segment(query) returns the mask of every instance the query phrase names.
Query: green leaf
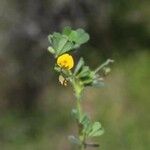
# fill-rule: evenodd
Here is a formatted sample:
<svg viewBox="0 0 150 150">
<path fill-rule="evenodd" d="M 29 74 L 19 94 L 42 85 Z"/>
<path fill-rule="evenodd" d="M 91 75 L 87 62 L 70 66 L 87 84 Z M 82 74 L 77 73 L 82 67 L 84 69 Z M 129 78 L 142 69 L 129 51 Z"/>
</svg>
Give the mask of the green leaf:
<svg viewBox="0 0 150 150">
<path fill-rule="evenodd" d="M 77 75 L 79 78 L 87 76 L 91 73 L 90 72 L 89 66 L 83 66 L 81 72 Z"/>
<path fill-rule="evenodd" d="M 100 136 L 104 133 L 104 129 L 102 129 L 98 131 L 93 134 L 92 137 Z"/>
<path fill-rule="evenodd" d="M 56 33 L 56 31 L 53 35 L 49 36 L 50 41 L 49 39 L 50 42 L 51 40 L 51 45 L 53 46 L 51 46 L 54 50 L 56 58 L 57 57 L 62 54 L 66 52 L 71 50 L 73 46 L 73 42 L 72 44 L 69 40 L 68 42 L 68 37 L 65 35 L 61 35 L 60 33 Z"/>
<path fill-rule="evenodd" d="M 86 43 L 89 39 L 89 35 L 82 29 L 78 29 L 76 30 L 78 35 L 78 36 L 76 40 L 77 43 L 80 44 Z"/>
<path fill-rule="evenodd" d="M 78 35 L 77 31 L 72 31 L 69 36 L 69 40 L 75 42 L 77 42 L 78 36 Z"/>
<path fill-rule="evenodd" d="M 90 123 L 85 126 L 84 125 L 84 130 L 83 131 L 85 132 L 86 136 L 88 136 L 92 129 L 92 123 L 90 121 Z"/>
<path fill-rule="evenodd" d="M 98 122 L 94 122 L 92 126 L 92 128 L 88 135 L 90 137 L 99 136 L 103 134 L 104 133 L 104 129 L 103 131 L 101 124 Z"/>
<path fill-rule="evenodd" d="M 49 51 L 57 57 L 62 54 L 70 51 L 77 48 L 82 44 L 88 41 L 89 37 L 89 36 L 83 29 L 73 30 L 69 27 L 65 27 L 67 28 L 64 28 L 63 32 L 61 33 L 54 32 L 53 34 L 48 36 L 48 39 L 50 43 L 53 50 L 50 49 Z"/>
<path fill-rule="evenodd" d="M 48 46 L 48 51 L 53 54 L 55 54 L 55 50 L 50 46 L 49 48 Z"/>
<path fill-rule="evenodd" d="M 87 78 L 89 79 L 83 80 L 81 81 L 83 82 L 85 86 L 91 85 L 93 81 L 93 79 L 91 78 Z"/>
<path fill-rule="evenodd" d="M 71 50 L 73 46 L 73 43 L 72 43 L 68 41 L 67 41 L 60 52 L 59 51 L 59 55 L 60 55 L 67 52 Z"/>
<path fill-rule="evenodd" d="M 102 127 L 100 123 L 98 122 L 94 122 L 93 126 L 92 127 L 93 131 L 97 131 L 98 130 Z"/>
<path fill-rule="evenodd" d="M 82 120 L 80 122 L 83 126 L 83 130 L 82 131 L 84 135 L 85 133 L 86 137 L 90 132 L 92 129 L 92 123 L 91 123 L 89 118 L 85 113 L 82 117 Z"/>
<path fill-rule="evenodd" d="M 52 43 L 51 43 L 53 48 L 54 48 L 57 53 L 57 50 L 58 52 L 59 42 L 61 39 L 61 34 L 60 33 L 56 33 L 56 31 L 53 35 L 52 37 L 51 35 L 51 39 Z"/>
<path fill-rule="evenodd" d="M 83 29 L 71 30 L 71 28 L 70 27 L 66 27 L 65 29 L 64 27 L 63 34 L 68 36 L 69 41 L 71 41 L 75 42 L 74 48 L 77 47 L 86 42 L 89 40 L 89 36 Z"/>
<path fill-rule="evenodd" d="M 58 47 L 57 50 L 59 54 L 63 49 L 63 48 L 67 42 L 68 40 L 67 36 L 62 36 L 62 34 L 58 43 Z"/>
<path fill-rule="evenodd" d="M 88 116 L 85 114 L 83 114 L 79 121 L 82 125 L 87 126 L 85 125 L 89 124 L 90 121 Z"/>
<path fill-rule="evenodd" d="M 61 68 L 56 65 L 55 64 L 54 69 L 55 71 L 60 72 L 61 72 Z"/>
<path fill-rule="evenodd" d="M 75 76 L 76 75 L 84 64 L 84 62 L 83 58 L 79 58 L 81 59 L 79 60 L 77 65 L 74 71 Z"/>
</svg>

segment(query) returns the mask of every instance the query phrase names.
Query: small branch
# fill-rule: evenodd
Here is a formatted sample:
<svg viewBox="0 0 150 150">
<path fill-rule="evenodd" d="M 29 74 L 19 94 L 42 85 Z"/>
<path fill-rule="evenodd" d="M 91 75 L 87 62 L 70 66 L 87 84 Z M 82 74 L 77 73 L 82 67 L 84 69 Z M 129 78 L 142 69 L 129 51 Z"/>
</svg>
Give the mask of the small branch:
<svg viewBox="0 0 150 150">
<path fill-rule="evenodd" d="M 82 93 L 80 89 L 78 89 L 79 87 L 78 88 L 75 81 L 73 78 L 72 83 L 74 90 L 76 98 L 76 106 L 78 113 L 78 117 L 79 117 L 77 121 L 78 129 L 78 135 L 81 145 L 80 146 L 80 150 L 85 150 L 86 147 L 84 143 L 85 143 L 85 137 L 82 132 L 83 128 L 82 124 L 80 122 L 80 118 L 82 117 L 82 113 L 81 100 L 81 93 Z"/>
<path fill-rule="evenodd" d="M 83 134 L 82 133 L 83 127 L 81 123 L 80 125 L 79 119 L 77 125 L 78 123 L 78 132 L 79 136 L 78 134 L 79 138 L 79 139 L 81 143 L 80 150 L 85 150 L 85 144 L 84 146 L 85 139 Z M 77 98 L 77 109 L 79 114 L 79 118 L 81 118 L 82 114 L 81 102 L 80 98 Z"/>
<path fill-rule="evenodd" d="M 111 59 L 108 59 L 106 62 L 101 65 L 94 71 L 95 73 L 99 72 L 99 71 L 110 63 L 113 63 L 115 61 Z"/>
</svg>

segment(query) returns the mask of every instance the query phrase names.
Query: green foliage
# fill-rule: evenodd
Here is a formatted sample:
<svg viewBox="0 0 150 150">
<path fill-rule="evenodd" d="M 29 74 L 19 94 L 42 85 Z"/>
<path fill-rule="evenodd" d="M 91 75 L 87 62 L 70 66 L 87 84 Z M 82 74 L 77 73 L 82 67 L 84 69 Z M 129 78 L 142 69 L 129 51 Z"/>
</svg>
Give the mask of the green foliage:
<svg viewBox="0 0 150 150">
<path fill-rule="evenodd" d="M 90 130 L 88 134 L 88 138 L 89 137 L 101 136 L 104 132 L 104 130 L 101 125 L 100 122 L 94 122 L 91 126 L 89 130 Z"/>
<path fill-rule="evenodd" d="M 57 57 L 76 48 L 80 47 L 80 45 L 86 43 L 89 39 L 89 35 L 82 29 L 73 30 L 69 27 L 65 27 L 67 28 L 64 28 L 63 32 L 61 33 L 54 32 L 53 34 L 48 36 L 48 39 L 51 45 L 52 46 L 48 47 L 48 51 L 53 54 L 54 54 L 56 58 Z"/>
<path fill-rule="evenodd" d="M 100 148 L 87 148 L 87 150 L 105 150 L 109 149 L 116 150 L 150 150 L 150 145 L 149 141 L 150 137 L 149 130 L 149 115 L 145 115 L 150 113 L 149 104 L 149 93 L 150 85 L 149 81 L 150 71 L 149 67 L 150 61 L 150 53 L 143 53 L 144 49 L 143 52 L 132 56 L 125 60 L 126 61 L 121 60 L 120 64 L 117 63 L 113 71 L 113 75 L 109 79 L 110 83 L 109 87 L 101 90 L 88 89 L 85 93 L 89 99 L 95 99 L 94 100 L 92 106 L 95 106 L 93 111 L 96 118 L 103 116 L 102 121 L 105 126 L 106 133 L 102 135 L 103 136 L 96 141 L 101 141 Z M 66 147 L 71 150 L 74 150 L 75 145 L 67 144 L 66 133 L 70 133 L 73 129 L 74 125 L 70 119 L 68 112 L 71 108 L 73 103 L 71 97 L 67 94 L 71 91 L 67 88 L 64 90 L 60 87 L 54 85 L 50 83 L 51 85 L 51 90 L 48 91 L 47 95 L 43 95 L 45 100 L 40 102 L 40 108 L 42 108 L 45 113 L 45 116 L 41 115 L 41 109 L 37 116 L 27 118 L 21 117 L 18 121 L 18 119 L 14 113 L 10 112 L 6 115 L 6 113 L 1 114 L 0 125 L 1 142 L 0 143 L 2 150 L 47 150 L 60 149 Z M 46 103 L 46 108 L 50 108 L 49 112 L 43 108 L 41 104 Z M 67 96 L 69 101 L 66 106 L 66 100 Z M 32 130 L 34 130 L 34 134 L 30 134 Z M 91 92 L 94 96 L 91 98 Z M 60 94 L 57 94 L 59 90 Z M 34 119 L 38 117 L 40 119 Z M 76 135 L 75 138 L 79 138 Z M 32 137 L 32 135 L 36 135 Z"/>
<path fill-rule="evenodd" d="M 76 79 L 79 86 L 81 86 L 81 88 L 88 86 L 101 87 L 103 87 L 104 86 L 103 75 L 100 76 L 98 73 L 100 70 L 105 73 L 103 74 L 106 75 L 110 72 L 110 68 L 106 67 L 108 64 L 113 62 L 113 60 L 108 59 L 106 62 L 101 65 L 99 66 L 101 67 L 95 68 L 97 69 L 93 71 L 88 67 L 90 66 L 86 66 L 83 58 L 81 57 L 77 64 L 75 69 L 74 71 L 74 75 Z"/>
<path fill-rule="evenodd" d="M 82 44 L 86 43 L 89 39 L 89 35 L 82 29 L 73 30 L 69 27 L 65 27 L 67 28 L 64 28 L 63 33 L 64 35 L 68 36 L 69 41 L 74 42 L 75 43 L 74 48 L 78 47 Z"/>
<path fill-rule="evenodd" d="M 100 122 L 95 122 L 93 123 L 89 118 L 87 115 L 88 114 L 82 114 L 80 117 L 78 110 L 76 109 L 72 109 L 72 113 L 76 119 L 83 127 L 82 133 L 84 136 L 86 138 L 98 136 L 101 136 L 104 132 L 104 130 L 101 125 Z"/>
<path fill-rule="evenodd" d="M 82 29 L 73 30 L 69 27 L 64 28 L 64 29 L 62 33 L 56 33 L 56 32 L 51 35 L 48 36 L 51 45 L 48 49 L 57 59 L 57 63 L 56 63 L 54 68 L 59 74 L 59 80 L 61 84 L 66 86 L 67 85 L 67 81 L 69 81 L 72 86 L 73 87 L 76 98 L 77 104 L 77 108 L 73 109 L 72 110 L 72 114 L 78 123 L 79 133 L 78 137 L 73 136 L 69 136 L 69 140 L 73 143 L 78 145 L 81 149 L 82 150 L 84 150 L 85 146 L 87 146 L 86 139 L 93 137 L 101 136 L 104 132 L 100 122 L 92 122 L 87 115 L 87 114 L 82 111 L 81 102 L 81 97 L 84 90 L 87 86 L 91 86 L 102 87 L 104 84 L 103 78 L 104 76 L 98 72 L 102 71 L 101 70 L 105 72 L 104 75 L 105 75 L 110 72 L 110 69 L 106 67 L 108 64 L 113 62 L 113 60 L 108 59 L 107 61 L 94 70 L 91 70 L 89 66 L 85 65 L 84 59 L 81 57 L 76 65 L 74 71 L 70 70 L 73 68 L 67 69 L 66 64 L 67 63 L 69 64 L 70 60 L 74 66 L 74 61 L 72 56 L 69 56 L 69 54 L 63 54 L 69 52 L 79 47 L 83 44 L 89 40 L 89 35 Z M 61 63 L 60 58 L 62 61 L 62 65 L 60 65 Z"/>
</svg>

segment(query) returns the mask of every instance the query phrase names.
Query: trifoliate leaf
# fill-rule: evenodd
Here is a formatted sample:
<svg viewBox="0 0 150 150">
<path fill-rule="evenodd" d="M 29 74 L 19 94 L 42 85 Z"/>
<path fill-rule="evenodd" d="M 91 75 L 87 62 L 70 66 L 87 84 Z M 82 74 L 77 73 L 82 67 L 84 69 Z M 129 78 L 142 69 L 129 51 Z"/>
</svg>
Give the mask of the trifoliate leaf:
<svg viewBox="0 0 150 150">
<path fill-rule="evenodd" d="M 68 37 L 65 35 L 61 35 L 63 34 L 57 33 L 56 32 L 52 35 L 48 36 L 49 40 L 51 44 L 51 46 L 54 50 L 53 55 L 55 51 L 55 56 L 57 57 L 62 54 L 71 50 L 73 46 L 73 43 L 69 41 L 68 42 Z"/>
<path fill-rule="evenodd" d="M 83 29 L 73 30 L 69 27 L 65 27 L 67 28 L 64 28 L 63 32 L 61 33 L 54 32 L 53 34 L 48 36 L 48 39 L 51 45 L 51 46 L 54 50 L 55 51 L 50 51 L 51 53 L 55 55 L 55 57 L 59 57 L 58 56 L 77 48 L 78 47 L 82 44 L 88 41 L 89 37 L 89 36 Z"/>
</svg>

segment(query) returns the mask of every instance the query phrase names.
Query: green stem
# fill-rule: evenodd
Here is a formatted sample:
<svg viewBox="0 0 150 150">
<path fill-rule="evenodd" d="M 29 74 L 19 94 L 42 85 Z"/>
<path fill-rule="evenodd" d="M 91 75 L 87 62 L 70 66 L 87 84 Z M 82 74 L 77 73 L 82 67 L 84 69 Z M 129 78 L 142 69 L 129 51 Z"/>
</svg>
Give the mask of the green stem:
<svg viewBox="0 0 150 150">
<path fill-rule="evenodd" d="M 83 128 L 82 124 L 79 122 L 79 119 L 78 121 L 78 132 L 79 136 L 78 134 L 79 138 L 79 139 L 81 143 L 80 150 L 85 150 L 85 148 L 84 144 L 85 140 L 84 136 L 82 132 Z M 77 98 L 77 107 L 79 118 L 83 117 L 82 116 L 82 112 L 81 103 L 81 99 L 79 98 Z"/>
<path fill-rule="evenodd" d="M 81 143 L 80 148 L 80 150 L 85 150 L 85 144 L 84 146 L 85 140 L 85 138 L 82 132 L 83 128 L 82 124 L 80 122 L 80 118 L 81 118 L 83 114 L 82 115 L 83 111 L 82 113 L 81 100 L 81 96 L 82 90 L 78 88 L 80 87 L 77 86 L 77 84 L 74 80 L 73 82 L 73 87 L 75 92 L 76 100 L 76 105 L 78 113 L 79 117 L 78 115 L 79 119 L 77 120 L 78 122 L 77 121 L 78 127 L 78 133 L 79 135 L 78 136 Z"/>
<path fill-rule="evenodd" d="M 111 59 L 108 59 L 106 62 L 101 65 L 94 71 L 95 73 L 99 72 L 99 71 L 110 63 L 113 63 L 115 61 Z"/>
<path fill-rule="evenodd" d="M 77 109 L 79 114 L 79 118 L 81 118 L 82 114 L 82 110 L 81 106 L 80 99 L 77 99 Z"/>
</svg>

